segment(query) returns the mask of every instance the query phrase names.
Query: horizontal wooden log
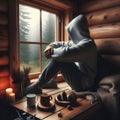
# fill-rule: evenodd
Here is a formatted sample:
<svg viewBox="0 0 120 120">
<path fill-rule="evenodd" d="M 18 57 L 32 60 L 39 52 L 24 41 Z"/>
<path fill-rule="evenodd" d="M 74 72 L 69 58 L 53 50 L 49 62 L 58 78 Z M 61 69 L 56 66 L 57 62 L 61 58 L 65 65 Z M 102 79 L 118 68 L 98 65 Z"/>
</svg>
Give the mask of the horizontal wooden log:
<svg viewBox="0 0 120 120">
<path fill-rule="evenodd" d="M 0 48 L 0 52 L 4 51 L 8 51 L 8 48 Z"/>
<path fill-rule="evenodd" d="M 46 5 L 54 7 L 53 6 L 55 7 L 56 5 L 56 8 L 61 10 L 62 8 L 62 10 L 65 9 L 69 9 L 71 6 L 67 4 L 62 3 L 55 0 L 49 0 L 51 1 L 47 0 L 34 0 L 36 3 L 41 4 L 39 3 L 44 3 Z"/>
<path fill-rule="evenodd" d="M 102 55 L 105 59 L 112 63 L 120 66 L 120 55 Z"/>
<path fill-rule="evenodd" d="M 8 26 L 2 25 L 0 25 L 0 36 L 5 37 L 7 36 L 8 38 Z"/>
<path fill-rule="evenodd" d="M 0 0 L 0 12 L 7 12 L 8 10 L 8 0 Z"/>
<path fill-rule="evenodd" d="M 0 48 L 8 47 L 8 40 L 0 40 Z"/>
<path fill-rule="evenodd" d="M 88 21 L 88 25 L 90 26 L 94 25 L 98 25 L 108 23 L 106 24 L 110 23 L 119 22 L 120 20 L 120 6 L 118 6 L 111 8 L 107 9 L 103 9 L 103 10 L 90 13 L 86 15 Z"/>
<path fill-rule="evenodd" d="M 8 40 L 8 36 L 0 36 L 0 41 L 3 40 Z"/>
<path fill-rule="evenodd" d="M 102 53 L 103 54 L 114 54 L 112 55 L 116 54 L 120 54 L 120 38 L 106 38 L 102 39 L 95 39 L 95 41 L 97 48 L 98 52 Z"/>
<path fill-rule="evenodd" d="M 72 7 L 75 7 L 76 6 L 76 2 L 73 0 L 69 1 L 71 0 L 57 0 L 58 1 L 68 5 Z M 55 0 L 55 1 L 56 1 L 56 0 Z"/>
<path fill-rule="evenodd" d="M 7 55 L 3 55 L 1 56 L 0 57 L 0 66 L 4 66 L 9 64 L 9 59 Z"/>
<path fill-rule="evenodd" d="M 113 73 L 119 73 L 120 75 L 120 55 L 102 55 L 102 56 L 110 65 L 111 71 L 113 71 Z"/>
<path fill-rule="evenodd" d="M 120 22 L 118 23 L 114 23 L 108 24 L 98 25 L 90 27 L 89 28 L 91 37 L 95 39 L 104 38 L 119 38 L 120 36 Z"/>
<path fill-rule="evenodd" d="M 33 7 L 33 5 L 37 6 L 37 4 L 39 8 L 40 3 L 42 8 L 43 8 L 47 6 L 48 6 L 47 9 L 51 11 L 53 10 L 51 9 L 49 8 L 53 8 L 57 10 L 63 11 L 64 10 L 71 9 L 72 8 L 73 4 L 72 5 L 72 6 L 70 4 L 66 4 L 61 2 L 59 2 L 56 0 L 49 0 L 51 1 L 47 0 L 31 0 L 33 1 L 25 0 L 19 0 L 19 2 L 25 4 L 29 4 L 30 6 L 30 3 Z M 55 12 L 60 13 L 58 11 Z M 10 5 L 12 5 L 11 2 Z M 13 4 L 14 4 L 14 3 L 13 2 Z"/>
<path fill-rule="evenodd" d="M 82 3 L 79 8 L 80 8 L 80 13 L 89 13 L 95 11 L 101 10 L 106 8 L 110 8 L 111 7 L 120 5 L 120 0 L 88 0 L 84 3 L 83 1 L 83 5 Z"/>
<path fill-rule="evenodd" d="M 9 87 L 10 83 L 9 81 L 9 77 L 8 76 L 6 77 L 0 77 L 0 90 L 7 89 L 5 88 Z"/>
<path fill-rule="evenodd" d="M 7 67 L 0 67 L 0 77 L 4 77 L 9 76 L 9 71 Z"/>
<path fill-rule="evenodd" d="M 6 14 L 0 13 L 0 25 L 8 25 L 8 16 Z"/>
</svg>

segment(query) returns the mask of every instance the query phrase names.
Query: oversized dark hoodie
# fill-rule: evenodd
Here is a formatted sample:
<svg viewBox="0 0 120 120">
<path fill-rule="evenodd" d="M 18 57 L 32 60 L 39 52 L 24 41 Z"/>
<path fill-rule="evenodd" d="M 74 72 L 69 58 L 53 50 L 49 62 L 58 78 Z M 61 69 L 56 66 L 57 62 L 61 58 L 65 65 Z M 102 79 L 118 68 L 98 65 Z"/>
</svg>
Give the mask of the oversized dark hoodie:
<svg viewBox="0 0 120 120">
<path fill-rule="evenodd" d="M 85 84 L 86 89 L 91 87 L 93 86 L 95 82 L 95 78 L 97 73 L 97 51 L 96 46 L 93 40 L 90 36 L 86 18 L 85 17 L 85 16 L 80 14 L 80 15 L 74 18 L 66 27 L 66 29 L 69 35 L 70 39 L 68 42 L 54 42 L 50 44 L 54 49 L 54 52 L 51 57 L 56 60 L 58 61 L 65 62 L 74 62 L 78 67 L 82 74 L 82 77 L 80 78 L 79 79 L 84 82 L 82 83 Z"/>
</svg>

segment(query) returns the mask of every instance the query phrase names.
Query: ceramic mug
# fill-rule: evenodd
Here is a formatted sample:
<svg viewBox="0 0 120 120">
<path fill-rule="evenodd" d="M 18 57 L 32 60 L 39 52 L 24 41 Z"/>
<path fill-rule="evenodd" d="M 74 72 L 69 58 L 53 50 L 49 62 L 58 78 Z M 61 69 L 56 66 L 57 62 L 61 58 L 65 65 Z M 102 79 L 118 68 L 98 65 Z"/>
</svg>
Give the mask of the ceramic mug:
<svg viewBox="0 0 120 120">
<path fill-rule="evenodd" d="M 47 94 L 41 94 L 40 99 L 40 101 L 41 105 L 46 106 L 50 106 L 50 101 L 52 100 L 52 96 Z"/>
<path fill-rule="evenodd" d="M 27 106 L 30 107 L 35 107 L 36 103 L 36 94 L 28 94 L 26 95 L 27 101 Z"/>
</svg>

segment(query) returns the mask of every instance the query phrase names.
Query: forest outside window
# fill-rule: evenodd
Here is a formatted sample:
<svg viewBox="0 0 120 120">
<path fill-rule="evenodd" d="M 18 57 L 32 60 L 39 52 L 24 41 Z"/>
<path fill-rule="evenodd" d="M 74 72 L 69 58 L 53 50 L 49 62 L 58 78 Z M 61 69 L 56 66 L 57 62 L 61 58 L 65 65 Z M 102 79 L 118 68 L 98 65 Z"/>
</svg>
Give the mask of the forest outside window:
<svg viewBox="0 0 120 120">
<path fill-rule="evenodd" d="M 57 22 L 57 14 L 47 11 L 29 6 L 25 5 L 19 4 L 19 40 L 20 58 L 20 68 L 22 68 L 27 65 L 27 66 L 31 67 L 31 73 L 40 73 L 49 61 L 49 60 L 45 58 L 44 54 L 44 50 L 47 45 L 51 42 L 54 42 L 58 37 L 58 27 L 59 29 Z"/>
</svg>

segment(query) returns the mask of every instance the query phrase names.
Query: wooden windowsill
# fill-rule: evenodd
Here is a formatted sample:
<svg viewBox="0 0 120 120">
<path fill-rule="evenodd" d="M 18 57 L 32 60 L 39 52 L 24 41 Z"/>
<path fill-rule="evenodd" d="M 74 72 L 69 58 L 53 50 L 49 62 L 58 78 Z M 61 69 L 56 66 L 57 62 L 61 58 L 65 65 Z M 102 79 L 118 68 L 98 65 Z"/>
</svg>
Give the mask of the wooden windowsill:
<svg viewBox="0 0 120 120">
<path fill-rule="evenodd" d="M 64 78 L 63 78 L 62 74 L 58 74 L 56 79 L 55 80 L 57 83 L 62 82 L 64 82 Z M 33 83 L 37 81 L 39 79 L 37 78 L 33 78 L 32 80 L 31 78 L 31 83 Z"/>
<path fill-rule="evenodd" d="M 59 120 L 58 113 L 63 113 L 63 115 L 61 119 L 62 120 L 67 120 L 71 119 L 72 120 L 77 117 L 78 118 L 74 120 L 85 120 L 100 110 L 102 105 L 101 104 L 99 101 L 92 104 L 87 100 L 82 98 L 79 98 L 80 106 L 76 107 L 73 107 L 73 110 L 70 110 L 66 107 L 60 106 L 56 104 L 55 103 L 56 108 L 54 112 L 53 111 L 45 112 L 38 109 L 37 110 L 37 106 L 34 110 L 34 108 L 28 108 L 27 106 L 26 97 L 23 98 L 13 103 L 12 106 L 13 106 L 18 109 L 23 111 L 29 113 L 29 114 L 34 116 L 34 114 L 37 118 L 47 120 L 53 120 L 51 119 Z M 54 99 L 57 95 L 62 93 L 64 91 L 69 91 L 70 89 L 70 88 L 66 82 L 62 82 L 58 83 L 58 88 L 54 89 L 43 89 L 43 93 L 46 93 L 52 95 L 53 101 Z M 38 101 L 36 104 L 36 106 L 39 101 L 39 99 L 40 95 L 37 95 Z"/>
</svg>

